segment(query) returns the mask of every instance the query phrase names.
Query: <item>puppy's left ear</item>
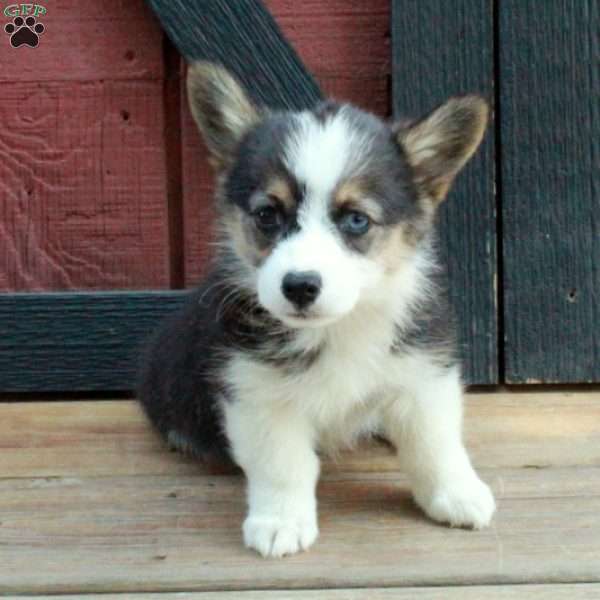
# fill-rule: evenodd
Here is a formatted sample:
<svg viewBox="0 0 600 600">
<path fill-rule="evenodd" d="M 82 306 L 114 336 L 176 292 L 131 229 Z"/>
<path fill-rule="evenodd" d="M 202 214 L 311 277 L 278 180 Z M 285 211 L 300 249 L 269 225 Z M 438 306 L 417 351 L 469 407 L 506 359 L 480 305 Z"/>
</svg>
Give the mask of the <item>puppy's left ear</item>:
<svg viewBox="0 0 600 600">
<path fill-rule="evenodd" d="M 188 67 L 187 80 L 187 90 L 190 109 L 210 153 L 211 163 L 218 170 L 228 166 L 239 142 L 248 129 L 259 121 L 259 114 L 242 87 L 234 77 L 221 66 L 213 63 L 200 61 L 192 64 Z"/>
<path fill-rule="evenodd" d="M 416 183 L 422 194 L 430 198 L 437 204 L 444 199 L 454 179 L 478 147 L 483 137 L 487 124 L 489 111 L 487 103 L 480 96 L 469 95 L 460 97 L 453 97 L 419 121 L 408 125 L 399 124 L 394 128 L 398 142 L 403 146 L 408 160 L 414 171 Z"/>
</svg>

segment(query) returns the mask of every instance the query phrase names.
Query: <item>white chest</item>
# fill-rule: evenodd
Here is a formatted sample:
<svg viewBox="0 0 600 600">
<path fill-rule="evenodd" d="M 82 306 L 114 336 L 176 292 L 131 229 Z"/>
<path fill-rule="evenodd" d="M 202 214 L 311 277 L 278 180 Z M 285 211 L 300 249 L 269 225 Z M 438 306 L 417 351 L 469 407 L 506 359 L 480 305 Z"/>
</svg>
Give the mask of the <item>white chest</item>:
<svg viewBox="0 0 600 600">
<path fill-rule="evenodd" d="M 299 339 L 298 344 L 320 347 L 318 357 L 310 367 L 304 371 L 291 373 L 280 368 L 255 361 L 250 357 L 238 355 L 232 359 L 228 377 L 243 399 L 259 412 L 275 414 L 284 419 L 302 418 L 309 421 L 317 437 L 327 446 L 336 446 L 351 441 L 357 432 L 372 429 L 377 420 L 379 406 L 393 388 L 398 389 L 402 378 L 402 361 L 389 352 L 395 332 L 388 322 L 372 319 L 357 321 L 337 330 L 331 330 L 326 337 L 315 341 L 307 336 L 314 335 L 307 331 L 305 339 Z"/>
</svg>

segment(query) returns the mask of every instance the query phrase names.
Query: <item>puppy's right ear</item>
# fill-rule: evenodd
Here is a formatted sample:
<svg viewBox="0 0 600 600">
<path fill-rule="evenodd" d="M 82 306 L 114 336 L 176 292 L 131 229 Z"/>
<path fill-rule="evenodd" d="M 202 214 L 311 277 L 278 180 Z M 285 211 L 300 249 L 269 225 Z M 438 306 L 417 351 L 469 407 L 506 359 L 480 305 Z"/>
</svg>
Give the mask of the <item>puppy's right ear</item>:
<svg viewBox="0 0 600 600">
<path fill-rule="evenodd" d="M 191 111 L 211 155 L 211 163 L 218 171 L 229 165 L 236 147 L 246 131 L 259 121 L 259 115 L 240 85 L 224 68 L 209 62 L 196 62 L 189 66 L 187 76 L 188 99 Z"/>
<path fill-rule="evenodd" d="M 438 204 L 443 200 L 456 176 L 473 154 L 481 142 L 487 125 L 489 110 L 487 103 L 480 97 L 475 95 L 465 95 L 451 98 L 428 115 L 416 123 L 407 126 L 400 124 L 395 126 L 397 138 L 404 148 L 421 192 Z"/>
</svg>

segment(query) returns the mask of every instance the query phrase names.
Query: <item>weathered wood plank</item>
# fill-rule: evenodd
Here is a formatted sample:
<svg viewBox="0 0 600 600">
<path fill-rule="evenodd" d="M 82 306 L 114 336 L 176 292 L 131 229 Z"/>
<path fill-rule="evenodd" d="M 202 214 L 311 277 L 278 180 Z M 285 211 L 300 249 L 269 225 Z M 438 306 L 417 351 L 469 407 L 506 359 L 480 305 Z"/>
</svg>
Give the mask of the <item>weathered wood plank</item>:
<svg viewBox="0 0 600 600">
<path fill-rule="evenodd" d="M 266 0 L 265 4 L 288 39 L 296 50 L 306 66 L 320 83 L 325 95 L 352 102 L 383 117 L 389 116 L 391 112 L 390 76 L 391 72 L 390 29 L 390 1 L 386 0 L 306 0 L 300 3 L 293 0 Z"/>
<path fill-rule="evenodd" d="M 37 19 L 46 26 L 38 47 L 33 50 L 26 48 L 14 49 L 10 46 L 3 30 L 0 57 L 0 82 L 49 81 L 71 81 L 161 79 L 163 75 L 162 48 L 162 32 L 152 13 L 142 0 L 106 0 L 99 2 L 92 0 L 62 0 L 58 2 L 42 3 L 48 12 Z M 2 16 L 2 27 L 10 20 Z M 12 3 L 3 3 L 2 9 Z"/>
<path fill-rule="evenodd" d="M 176 453 L 168 452 L 160 439 L 151 430 L 137 404 L 129 401 L 93 402 L 0 403 L 0 476 L 7 477 L 90 477 L 114 475 L 198 475 L 207 471 L 193 460 Z M 600 466 L 600 393 L 545 392 L 540 394 L 516 393 L 468 394 L 465 430 L 467 444 L 476 467 L 485 469 L 508 468 L 522 469 L 525 475 L 553 467 Z M 344 454 L 338 462 L 325 462 L 324 472 L 333 477 L 356 472 L 397 476 L 398 464 L 389 447 L 371 444 L 368 449 Z"/>
<path fill-rule="evenodd" d="M 547 585 L 460 586 L 454 587 L 380 588 L 331 590 L 319 590 L 223 592 L 188 592 L 145 594 L 127 593 L 121 594 L 77 595 L 77 599 L 86 600 L 166 600 L 321 600 L 325 598 L 332 600 L 441 600 L 596 600 L 600 595 L 600 584 L 579 584 L 563 585 Z M 53 600 L 56 596 L 22 596 L 20 600 Z M 67 600 L 76 596 L 58 596 Z"/>
<path fill-rule="evenodd" d="M 132 402 L 0 404 L 0 593 L 61 594 L 114 593 L 114 598 L 136 598 L 125 592 L 194 591 L 272 589 L 271 597 L 294 599 L 324 597 L 340 598 L 433 597 L 443 591 L 445 598 L 592 598 L 598 590 L 595 585 L 506 585 L 600 582 L 600 539 L 597 515 L 600 508 L 599 393 L 479 394 L 469 396 L 466 430 L 476 462 L 494 490 L 500 507 L 491 529 L 476 532 L 453 530 L 430 523 L 413 505 L 403 476 L 391 468 L 388 457 L 376 453 L 370 457 L 378 470 L 361 470 L 367 463 L 352 463 L 345 455 L 337 466 L 327 465 L 319 487 L 321 538 L 311 552 L 279 561 L 265 561 L 242 547 L 239 528 L 244 512 L 243 478 L 238 474 L 211 474 L 199 466 L 173 458 L 154 438 L 136 406 Z M 410 586 L 465 586 L 451 590 L 442 588 L 413 590 Z M 39 456 L 32 462 L 13 462 L 26 453 Z M 226 594 L 197 595 L 206 600 L 233 597 Z M 159 462 L 162 455 L 166 460 L 156 469 L 149 467 L 152 458 Z M 72 454 L 66 463 L 54 450 Z M 59 469 L 43 470 L 56 461 Z M 577 451 L 569 457 L 569 442 Z M 371 587 L 396 587 L 371 591 Z"/>
<path fill-rule="evenodd" d="M 507 381 L 524 383 L 600 381 L 600 227 L 598 217 L 600 202 L 600 45 L 600 8 L 595 0 L 536 2 L 532 0 L 509 0 L 499 4 L 500 52 L 500 99 L 502 158 L 502 209 L 503 213 L 505 358 Z"/>
<path fill-rule="evenodd" d="M 452 2 L 440 0 L 414 1 L 392 0 L 393 94 L 394 113 L 398 116 L 418 117 L 451 95 L 470 92 L 481 94 L 491 100 L 493 87 L 493 48 L 492 3 L 486 0 L 463 0 Z M 464 173 L 460 175 L 440 215 L 441 249 L 448 266 L 452 299 L 458 313 L 465 366 L 465 376 L 468 383 L 494 383 L 498 382 L 497 347 L 495 200 L 494 195 L 494 131 L 491 125 L 483 144 Z"/>
<path fill-rule="evenodd" d="M 112 592 L 123 591 L 272 589 L 471 584 L 600 582 L 600 540 L 597 515 L 600 510 L 600 468 L 543 469 L 513 480 L 510 472 L 503 472 L 501 486 L 493 479 L 500 509 L 492 527 L 478 532 L 450 529 L 429 522 L 416 510 L 403 483 L 355 476 L 350 480 L 323 480 L 319 488 L 321 537 L 312 551 L 284 560 L 265 561 L 242 547 L 240 529 L 245 503 L 241 477 L 186 477 L 182 476 L 82 478 L 0 479 L 1 526 L 0 531 L 0 592 Z"/>
<path fill-rule="evenodd" d="M 265 4 L 307 67 L 321 84 L 325 94 L 353 103 L 386 117 L 390 112 L 389 78 L 391 70 L 389 31 L 389 0 L 337 0 L 325 3 L 313 0 L 298 3 L 287 0 L 268 0 Z M 211 256 L 211 232 L 213 220 L 212 199 L 212 173 L 206 161 L 205 150 L 188 110 L 187 97 L 182 93 L 182 138 L 185 247 L 185 272 L 187 285 L 196 285 Z M 278 87 L 289 85 L 286 74 L 277 74 L 287 79 L 278 81 Z"/>
<path fill-rule="evenodd" d="M 185 292 L 160 292 L 20 294 L 0 295 L 0 391 L 130 390 L 134 386 L 136 367 L 142 342 L 153 330 L 159 320 L 182 303 Z"/>
<path fill-rule="evenodd" d="M 162 85 L 160 81 L 98 81 L 86 82 L 4 83 L 0 85 L 0 226 L 0 291 L 90 289 L 159 288 L 168 286 L 169 278 L 165 158 L 165 144 L 163 126 Z"/>
</svg>

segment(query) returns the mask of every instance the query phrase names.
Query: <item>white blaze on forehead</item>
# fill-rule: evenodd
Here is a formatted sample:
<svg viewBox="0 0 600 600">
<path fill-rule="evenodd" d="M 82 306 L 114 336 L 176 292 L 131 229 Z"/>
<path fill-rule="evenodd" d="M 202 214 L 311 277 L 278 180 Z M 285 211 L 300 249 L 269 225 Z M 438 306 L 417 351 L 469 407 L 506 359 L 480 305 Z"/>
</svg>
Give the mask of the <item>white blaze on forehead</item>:
<svg viewBox="0 0 600 600">
<path fill-rule="evenodd" d="M 322 121 L 318 120 L 313 113 L 305 112 L 298 115 L 297 127 L 286 144 L 285 161 L 287 167 L 300 183 L 305 185 L 308 196 L 329 196 L 341 178 L 351 170 L 351 163 L 356 164 L 356 160 L 364 149 L 364 145 L 357 142 L 356 135 L 342 107 L 338 112 Z"/>
<path fill-rule="evenodd" d="M 349 251 L 332 221 L 331 205 L 336 187 L 351 176 L 359 175 L 367 160 L 378 129 L 369 130 L 364 124 L 358 124 L 350 109 L 342 107 L 337 113 L 323 120 L 317 119 L 313 113 L 305 112 L 296 116 L 295 129 L 286 142 L 283 158 L 290 173 L 305 190 L 296 215 L 299 228 L 278 242 L 260 268 L 257 280 L 258 297 L 261 304 L 274 315 L 292 327 L 298 326 L 293 307 L 282 291 L 282 281 L 287 273 L 294 272 L 315 271 L 320 275 L 322 282 L 321 290 L 310 310 L 318 326 L 335 321 L 351 311 L 358 301 L 364 288 L 373 289 L 382 274 L 381 268 L 372 261 Z"/>
</svg>

